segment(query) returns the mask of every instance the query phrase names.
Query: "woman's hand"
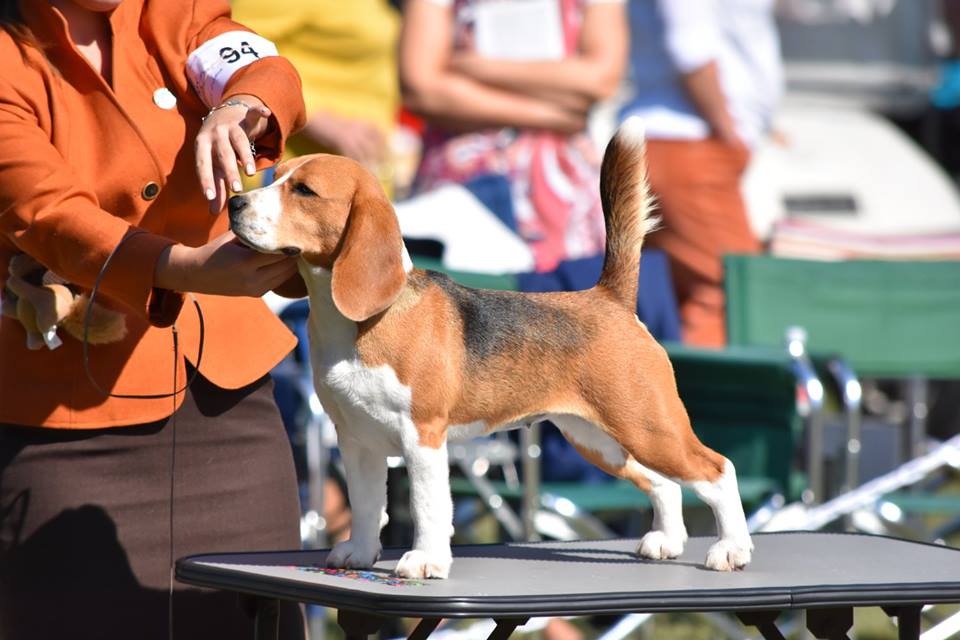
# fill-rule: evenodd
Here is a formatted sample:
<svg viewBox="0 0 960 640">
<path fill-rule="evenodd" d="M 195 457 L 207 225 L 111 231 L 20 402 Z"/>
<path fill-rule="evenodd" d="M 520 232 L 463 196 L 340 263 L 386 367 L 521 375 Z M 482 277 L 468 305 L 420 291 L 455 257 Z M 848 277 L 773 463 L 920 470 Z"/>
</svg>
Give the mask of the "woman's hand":
<svg viewBox="0 0 960 640">
<path fill-rule="evenodd" d="M 311 116 L 301 133 L 306 135 L 315 142 L 340 154 L 353 159 L 371 169 L 376 167 L 385 159 L 386 145 L 384 136 L 376 126 L 363 120 L 341 117 L 330 113 L 322 112 Z"/>
<path fill-rule="evenodd" d="M 286 282 L 297 272 L 297 259 L 283 255 L 262 253 L 255 251 L 240 243 L 232 232 L 226 232 L 201 247 L 190 247 L 178 244 L 170 246 L 161 254 L 155 267 L 154 287 L 183 292 L 193 292 L 229 296 L 243 296 L 258 297 Z"/>
<path fill-rule="evenodd" d="M 200 128 L 195 143 L 195 159 L 197 175 L 205 197 L 208 201 L 211 214 L 215 215 L 223 209 L 230 191 L 238 192 L 243 189 L 238 169 L 238 163 L 242 165 L 248 177 L 256 172 L 252 142 L 261 136 L 267 129 L 271 112 L 257 97 L 249 95 L 237 95 L 230 97 L 208 114 Z"/>
</svg>

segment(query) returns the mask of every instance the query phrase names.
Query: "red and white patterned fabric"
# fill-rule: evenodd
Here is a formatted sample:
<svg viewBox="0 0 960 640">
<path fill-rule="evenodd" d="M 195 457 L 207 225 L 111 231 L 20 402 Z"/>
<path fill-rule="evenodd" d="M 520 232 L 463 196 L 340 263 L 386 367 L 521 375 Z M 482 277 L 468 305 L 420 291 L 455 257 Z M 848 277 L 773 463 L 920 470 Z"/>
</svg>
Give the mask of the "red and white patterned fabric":
<svg viewBox="0 0 960 640">
<path fill-rule="evenodd" d="M 605 232 L 598 191 L 600 155 L 585 132 L 568 136 L 544 131 L 508 128 L 493 129 L 463 134 L 452 134 L 429 126 L 424 135 L 423 155 L 414 186 L 414 193 L 421 193 L 449 183 L 463 183 L 483 174 L 501 174 L 510 180 L 518 231 L 534 253 L 537 271 L 552 271 L 563 260 L 595 256 L 603 251 Z M 583 0 L 558 0 L 565 48 L 568 55 L 576 50 L 584 8 L 588 3 Z M 492 0 L 454 0 L 453 7 L 456 22 L 455 47 L 461 50 L 471 45 L 473 38 L 473 10 L 476 5 Z"/>
</svg>

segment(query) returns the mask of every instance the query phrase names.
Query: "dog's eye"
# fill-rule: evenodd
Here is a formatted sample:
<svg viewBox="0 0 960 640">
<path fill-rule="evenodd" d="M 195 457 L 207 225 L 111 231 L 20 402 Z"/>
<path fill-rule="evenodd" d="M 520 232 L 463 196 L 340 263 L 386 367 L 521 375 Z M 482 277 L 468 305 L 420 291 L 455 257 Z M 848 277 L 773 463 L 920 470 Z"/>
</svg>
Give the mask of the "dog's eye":
<svg viewBox="0 0 960 640">
<path fill-rule="evenodd" d="M 316 196 L 317 194 L 308 186 L 304 182 L 300 182 L 295 184 L 293 188 L 295 192 L 301 195 L 308 196 Z"/>
</svg>

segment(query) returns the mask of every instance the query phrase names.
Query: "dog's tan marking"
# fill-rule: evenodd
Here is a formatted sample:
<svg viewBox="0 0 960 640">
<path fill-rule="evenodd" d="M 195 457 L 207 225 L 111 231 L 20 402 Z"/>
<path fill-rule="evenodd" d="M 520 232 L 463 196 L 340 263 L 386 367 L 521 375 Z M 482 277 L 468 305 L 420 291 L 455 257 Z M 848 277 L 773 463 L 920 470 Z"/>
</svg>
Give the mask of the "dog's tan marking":
<svg viewBox="0 0 960 640">
<path fill-rule="evenodd" d="M 437 449 L 446 439 L 446 427 L 450 422 L 449 409 L 462 391 L 461 374 L 462 337 L 455 318 L 450 317 L 449 305 L 436 289 L 423 289 L 407 286 L 398 297 L 399 304 L 394 304 L 386 312 L 360 324 L 356 345 L 359 356 L 364 365 L 371 368 L 388 364 L 395 372 L 399 381 L 412 390 L 411 416 L 420 433 L 421 444 Z"/>
</svg>

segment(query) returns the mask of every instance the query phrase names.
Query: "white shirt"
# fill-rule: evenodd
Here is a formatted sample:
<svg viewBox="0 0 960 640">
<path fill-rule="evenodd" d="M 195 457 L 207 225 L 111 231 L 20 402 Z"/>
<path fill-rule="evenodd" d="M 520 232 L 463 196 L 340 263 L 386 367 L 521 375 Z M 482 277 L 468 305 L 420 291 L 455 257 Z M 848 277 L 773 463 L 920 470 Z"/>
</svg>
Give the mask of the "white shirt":
<svg viewBox="0 0 960 640">
<path fill-rule="evenodd" d="M 783 77 L 777 32 L 773 17 L 773 0 L 630 0 L 631 64 L 634 93 L 621 112 L 622 118 L 637 114 L 645 119 L 647 137 L 665 139 L 701 139 L 711 136 L 710 128 L 687 97 L 679 80 L 679 75 L 691 72 L 714 60 L 718 65 L 721 85 L 727 100 L 727 106 L 742 138 L 749 144 L 755 144 L 768 129 L 775 108 L 783 92 Z"/>
</svg>

